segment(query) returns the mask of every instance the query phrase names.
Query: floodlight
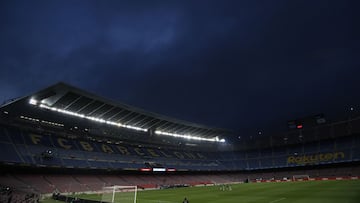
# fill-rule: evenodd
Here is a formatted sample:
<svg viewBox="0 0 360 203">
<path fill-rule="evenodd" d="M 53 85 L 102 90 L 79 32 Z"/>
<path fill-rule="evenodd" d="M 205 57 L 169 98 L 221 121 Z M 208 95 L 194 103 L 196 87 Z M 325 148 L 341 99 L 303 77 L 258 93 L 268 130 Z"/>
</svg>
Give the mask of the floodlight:
<svg viewBox="0 0 360 203">
<path fill-rule="evenodd" d="M 32 98 L 29 100 L 29 103 L 33 105 L 37 105 L 38 103 L 38 101 Z"/>
</svg>

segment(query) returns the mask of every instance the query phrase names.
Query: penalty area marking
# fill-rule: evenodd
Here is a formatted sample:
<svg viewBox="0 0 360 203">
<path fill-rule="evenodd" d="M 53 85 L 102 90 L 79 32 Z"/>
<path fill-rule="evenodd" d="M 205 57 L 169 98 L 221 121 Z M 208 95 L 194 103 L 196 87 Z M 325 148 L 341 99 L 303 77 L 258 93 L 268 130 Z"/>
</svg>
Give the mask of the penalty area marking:
<svg viewBox="0 0 360 203">
<path fill-rule="evenodd" d="M 277 199 L 269 202 L 269 203 L 273 203 L 281 201 L 287 199 L 285 198 L 279 198 L 281 199 Z"/>
</svg>

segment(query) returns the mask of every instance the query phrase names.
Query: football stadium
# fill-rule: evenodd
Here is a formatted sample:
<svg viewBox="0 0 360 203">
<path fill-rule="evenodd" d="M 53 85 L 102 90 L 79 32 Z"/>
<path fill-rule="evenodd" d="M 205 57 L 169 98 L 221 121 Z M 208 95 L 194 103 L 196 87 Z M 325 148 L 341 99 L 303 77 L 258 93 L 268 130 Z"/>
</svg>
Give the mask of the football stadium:
<svg viewBox="0 0 360 203">
<path fill-rule="evenodd" d="M 0 185 L 0 202 L 70 202 L 169 203 L 182 202 L 185 198 L 192 203 L 227 203 L 324 202 L 360 202 L 360 116 L 349 112 L 348 116 L 329 121 L 321 114 L 287 121 L 288 130 L 266 136 L 238 138 L 237 134 L 231 130 L 215 128 L 154 113 L 96 95 L 64 83 L 59 83 L 22 97 L 4 103 L 0 109 L 0 162 L 1 166 Z"/>
</svg>

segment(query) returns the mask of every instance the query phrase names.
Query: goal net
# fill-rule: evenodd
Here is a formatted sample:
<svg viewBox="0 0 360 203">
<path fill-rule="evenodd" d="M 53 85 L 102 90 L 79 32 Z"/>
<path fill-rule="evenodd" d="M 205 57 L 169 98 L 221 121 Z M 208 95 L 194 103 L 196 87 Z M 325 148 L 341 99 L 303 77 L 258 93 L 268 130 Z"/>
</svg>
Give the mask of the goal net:
<svg viewBox="0 0 360 203">
<path fill-rule="evenodd" d="M 292 180 L 295 181 L 305 181 L 309 180 L 309 175 L 307 175 L 303 174 L 305 175 L 293 175 Z"/>
<path fill-rule="evenodd" d="M 106 203 L 136 203 L 137 191 L 137 186 L 111 186 L 107 187 L 103 187 L 102 194 L 101 202 Z"/>
</svg>

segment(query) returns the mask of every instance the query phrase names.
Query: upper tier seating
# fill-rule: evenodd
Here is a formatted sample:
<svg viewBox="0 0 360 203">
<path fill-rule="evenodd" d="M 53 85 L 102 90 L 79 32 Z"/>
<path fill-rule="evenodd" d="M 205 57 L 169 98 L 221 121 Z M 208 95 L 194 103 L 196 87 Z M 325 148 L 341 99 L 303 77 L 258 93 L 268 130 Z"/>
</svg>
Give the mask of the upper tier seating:
<svg viewBox="0 0 360 203">
<path fill-rule="evenodd" d="M 0 154 L 0 162 L 6 163 L 32 165 L 40 167 L 88 168 L 97 169 L 137 169 L 147 167 L 145 163 L 152 162 L 157 163 L 166 168 L 173 168 L 185 170 L 200 170 L 211 171 L 234 170 L 248 170 L 287 167 L 293 167 L 305 165 L 314 165 L 356 161 L 360 160 L 360 137 L 355 135 L 351 136 L 347 136 L 313 142 L 309 143 L 262 149 L 246 151 L 222 151 L 216 152 L 186 151 L 182 149 L 161 149 L 143 146 L 132 146 L 124 144 L 118 144 L 103 142 L 92 141 L 87 139 L 79 139 L 69 138 L 53 134 L 42 134 L 25 131 L 14 128 L 1 126 L 0 129 L 0 147 L 2 151 Z"/>
</svg>

